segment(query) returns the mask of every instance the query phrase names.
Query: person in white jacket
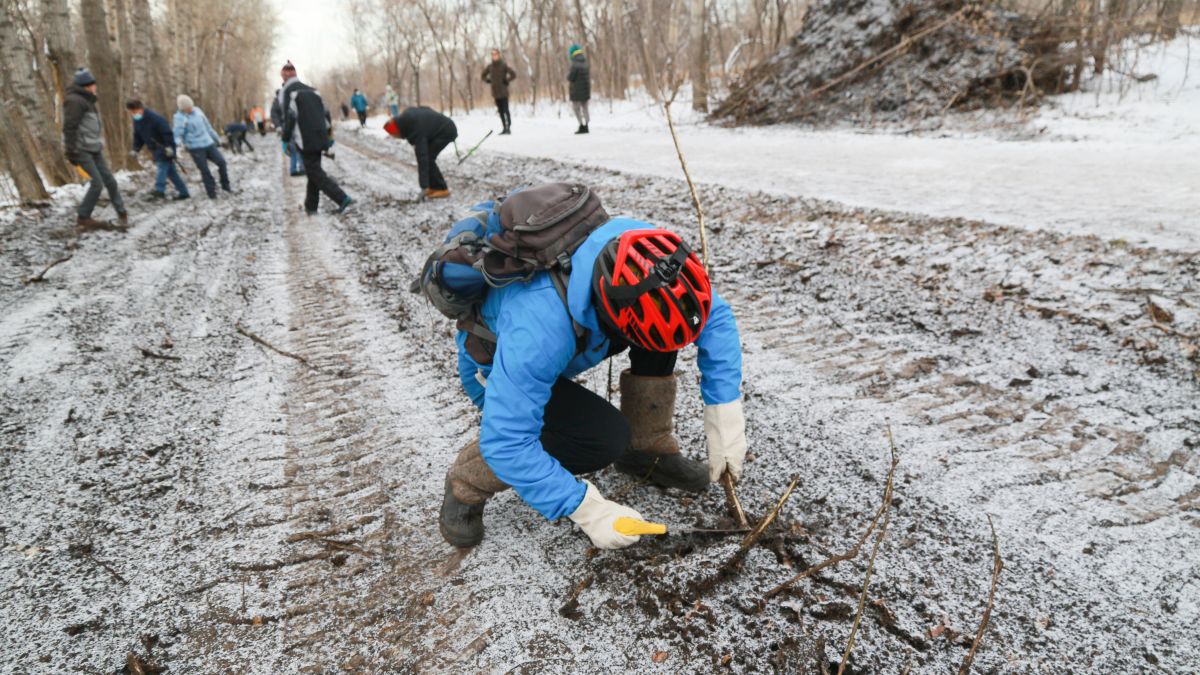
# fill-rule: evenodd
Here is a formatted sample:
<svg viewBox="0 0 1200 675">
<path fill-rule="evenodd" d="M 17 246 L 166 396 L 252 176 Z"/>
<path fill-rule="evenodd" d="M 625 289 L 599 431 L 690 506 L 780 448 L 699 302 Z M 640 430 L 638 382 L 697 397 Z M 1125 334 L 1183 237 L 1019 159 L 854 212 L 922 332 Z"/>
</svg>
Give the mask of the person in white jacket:
<svg viewBox="0 0 1200 675">
<path fill-rule="evenodd" d="M 216 184 L 208 166 L 209 161 L 217 166 L 222 190 L 232 192 L 226 161 L 219 149 L 220 137 L 212 126 L 202 109 L 196 106 L 189 96 L 182 94 L 177 97 L 177 110 L 173 119 L 173 132 L 177 142 L 185 146 L 193 159 L 200 173 L 205 190 L 210 200 L 217 197 Z"/>
</svg>

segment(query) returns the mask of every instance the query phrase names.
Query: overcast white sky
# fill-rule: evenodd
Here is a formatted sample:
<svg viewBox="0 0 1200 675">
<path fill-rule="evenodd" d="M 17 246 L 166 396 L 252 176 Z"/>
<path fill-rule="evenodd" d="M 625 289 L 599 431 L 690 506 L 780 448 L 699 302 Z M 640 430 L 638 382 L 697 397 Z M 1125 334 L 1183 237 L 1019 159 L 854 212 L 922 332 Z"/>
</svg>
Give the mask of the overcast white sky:
<svg viewBox="0 0 1200 675">
<path fill-rule="evenodd" d="M 345 15 L 345 3 L 341 0 L 271 0 L 277 9 L 280 17 L 280 25 L 276 40 L 276 46 L 269 72 L 270 78 L 268 82 L 277 86 L 280 67 L 289 59 L 296 65 L 300 78 L 307 81 L 315 74 L 354 60 L 354 51 L 351 45 Z"/>
</svg>

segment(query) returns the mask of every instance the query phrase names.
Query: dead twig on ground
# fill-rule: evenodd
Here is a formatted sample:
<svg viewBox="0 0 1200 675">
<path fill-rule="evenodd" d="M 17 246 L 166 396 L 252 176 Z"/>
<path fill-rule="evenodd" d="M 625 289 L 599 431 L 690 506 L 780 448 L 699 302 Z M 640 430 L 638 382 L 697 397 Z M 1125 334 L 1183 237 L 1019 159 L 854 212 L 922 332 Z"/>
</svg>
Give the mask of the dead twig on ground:
<svg viewBox="0 0 1200 675">
<path fill-rule="evenodd" d="M 144 357 L 162 360 L 177 361 L 182 361 L 181 357 L 159 353 L 144 347 L 134 345 Z"/>
<path fill-rule="evenodd" d="M 810 567 L 766 592 L 760 602 L 764 604 L 796 583 L 836 564 L 857 558 L 861 552 L 861 548 L 878 526 L 890 506 L 891 489 L 898 463 L 898 456 L 893 452 L 891 464 L 887 477 L 883 501 L 877 510 L 871 522 L 860 537 L 850 549 L 843 553 L 834 555 L 819 563 Z"/>
<path fill-rule="evenodd" d="M 23 280 L 22 283 L 26 285 L 43 282 L 45 281 L 45 274 L 50 270 L 60 264 L 68 261 L 73 258 L 73 253 L 64 257 L 59 258 L 49 263 L 38 273 Z"/>
<path fill-rule="evenodd" d="M 736 520 L 738 527 L 749 527 L 749 523 L 744 511 L 737 496 L 732 475 L 727 468 L 722 474 L 720 481 L 725 492 L 727 504 L 730 514 Z"/>
<path fill-rule="evenodd" d="M 775 505 L 770 511 L 754 528 L 743 540 L 739 548 L 739 553 L 743 553 L 749 549 L 762 535 L 775 519 L 785 503 L 788 499 L 796 487 L 800 479 L 799 473 L 792 480 L 780 497 Z"/>
<path fill-rule="evenodd" d="M 891 516 L 890 507 L 892 500 L 894 488 L 894 470 L 898 457 L 892 432 L 889 423 L 887 431 L 892 461 L 892 469 L 889 473 L 883 498 L 884 510 L 884 516 L 873 546 L 866 571 L 851 631 L 837 671 L 839 675 L 843 675 L 846 667 L 849 662 L 855 639 L 860 624 L 868 593 L 871 578 L 880 546 L 886 535 Z"/>
<path fill-rule="evenodd" d="M 285 357 L 290 358 L 299 362 L 310 368 L 315 368 L 306 357 L 284 350 L 275 346 L 261 337 L 245 328 L 240 323 L 235 326 L 238 333 L 250 339 L 257 344 Z"/>
<path fill-rule="evenodd" d="M 969 671 L 978 648 L 981 643 L 987 629 L 994 604 L 995 595 L 998 585 L 998 580 L 1003 568 L 1003 561 L 1000 554 L 998 540 L 990 514 L 988 520 L 992 535 L 993 563 L 992 576 L 988 598 L 980 624 L 969 651 L 960 667 L 959 675 L 966 675 Z"/>
</svg>

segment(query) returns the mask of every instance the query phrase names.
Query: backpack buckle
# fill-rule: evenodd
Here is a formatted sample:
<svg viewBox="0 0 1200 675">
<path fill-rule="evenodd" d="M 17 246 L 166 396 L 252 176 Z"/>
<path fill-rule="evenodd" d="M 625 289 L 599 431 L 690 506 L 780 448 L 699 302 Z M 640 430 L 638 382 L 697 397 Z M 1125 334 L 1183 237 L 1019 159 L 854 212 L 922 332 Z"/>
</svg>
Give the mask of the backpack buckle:
<svg viewBox="0 0 1200 675">
<path fill-rule="evenodd" d="M 571 269 L 571 257 L 564 250 L 556 256 L 556 262 L 563 271 L 569 273 Z"/>
</svg>

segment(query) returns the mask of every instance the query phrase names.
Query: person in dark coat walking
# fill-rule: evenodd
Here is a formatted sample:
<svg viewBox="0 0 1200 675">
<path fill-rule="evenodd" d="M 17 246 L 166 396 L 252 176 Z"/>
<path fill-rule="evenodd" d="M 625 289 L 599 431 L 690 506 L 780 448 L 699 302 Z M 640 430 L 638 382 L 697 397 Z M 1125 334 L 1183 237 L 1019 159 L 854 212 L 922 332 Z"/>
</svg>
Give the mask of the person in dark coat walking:
<svg viewBox="0 0 1200 675">
<path fill-rule="evenodd" d="M 103 155 L 102 124 L 97 106 L 96 79 L 87 68 L 80 68 L 74 75 L 73 83 L 66 89 L 63 106 L 63 139 L 66 158 L 70 163 L 79 167 L 91 178 L 88 188 L 77 210 L 77 226 L 81 228 L 93 228 L 104 227 L 103 223 L 91 217 L 102 190 L 107 190 L 111 202 L 118 215 L 119 227 L 128 227 L 128 215 L 116 181 Z"/>
<path fill-rule="evenodd" d="M 360 122 L 360 127 L 365 127 L 367 117 L 368 103 L 367 99 L 360 90 L 356 88 L 351 98 L 351 106 L 355 111 Z"/>
<path fill-rule="evenodd" d="M 385 124 L 384 129 L 390 135 L 407 141 L 413 146 L 418 165 L 419 184 L 425 197 L 430 199 L 447 198 L 450 194 L 446 182 L 436 162 L 438 154 L 456 139 L 458 134 L 456 126 L 450 118 L 425 106 L 405 107 L 399 113 Z"/>
<path fill-rule="evenodd" d="M 237 154 L 241 154 L 241 146 L 244 145 L 249 151 L 254 152 L 252 145 L 248 143 L 247 134 L 250 128 L 244 123 L 233 122 L 225 126 L 224 131 L 229 144 L 230 150 Z"/>
<path fill-rule="evenodd" d="M 499 50 L 494 48 L 491 52 L 491 61 L 484 69 L 482 73 L 482 80 L 490 84 L 492 93 L 503 128 L 500 135 L 511 134 L 511 116 L 509 110 L 509 83 L 516 79 L 517 75 L 515 71 L 505 63 Z"/>
<path fill-rule="evenodd" d="M 291 145 L 298 151 L 302 159 L 307 177 L 307 189 L 304 207 L 307 214 L 312 215 L 317 212 L 321 192 L 338 205 L 337 213 L 342 213 L 353 201 L 321 167 L 322 154 L 332 145 L 331 128 L 331 118 L 317 90 L 299 81 L 295 68 L 290 61 L 280 70 L 284 83 L 279 96 L 284 118 L 283 131 L 281 137 L 286 153 Z"/>
<path fill-rule="evenodd" d="M 569 49 L 569 54 L 571 65 L 567 78 L 570 84 L 569 98 L 579 124 L 576 134 L 588 134 L 590 118 L 588 107 L 591 92 L 589 67 L 581 45 L 573 44 Z"/>
<path fill-rule="evenodd" d="M 151 196 L 160 199 L 165 197 L 166 182 L 168 178 L 177 191 L 176 200 L 187 199 L 190 195 L 186 185 L 176 169 L 176 147 L 173 133 L 170 125 L 164 117 L 152 110 L 146 108 L 139 99 L 130 99 L 125 106 L 133 121 L 133 133 L 134 137 L 132 151 L 135 154 L 145 147 L 151 151 L 156 167 L 156 177 Z"/>
</svg>

